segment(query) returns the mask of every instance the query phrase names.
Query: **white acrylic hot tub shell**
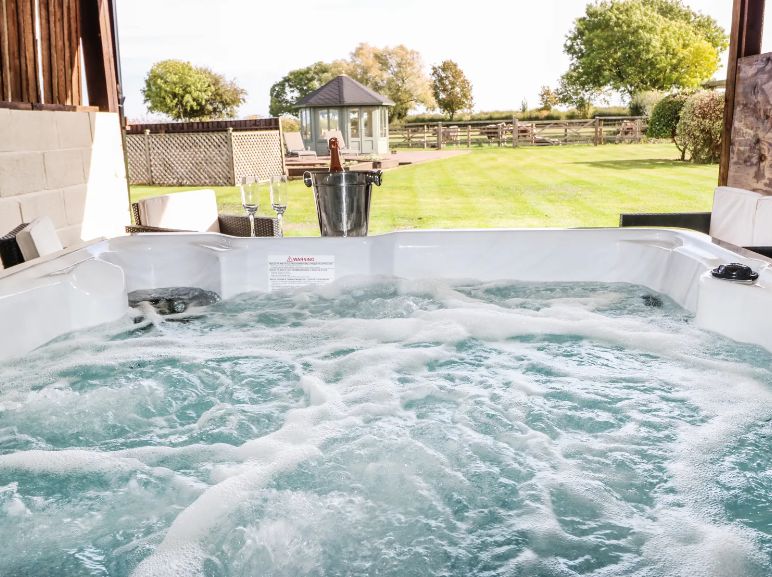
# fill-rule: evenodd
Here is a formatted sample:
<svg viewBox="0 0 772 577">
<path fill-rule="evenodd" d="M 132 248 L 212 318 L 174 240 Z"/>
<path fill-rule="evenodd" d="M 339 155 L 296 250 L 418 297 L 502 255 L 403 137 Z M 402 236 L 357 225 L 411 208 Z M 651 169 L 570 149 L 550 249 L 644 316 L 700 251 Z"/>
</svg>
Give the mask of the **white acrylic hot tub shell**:
<svg viewBox="0 0 772 577">
<path fill-rule="evenodd" d="M 309 256 L 334 255 L 336 279 L 351 275 L 390 275 L 406 278 L 430 278 L 559 282 L 574 281 L 622 282 L 637 284 L 665 294 L 695 314 L 697 325 L 737 340 L 757 344 L 772 351 L 772 269 L 767 259 L 752 259 L 713 243 L 707 235 L 681 230 L 616 228 L 612 229 L 423 231 L 400 232 L 362 238 L 238 238 L 212 234 L 150 234 L 102 241 L 66 255 L 17 272 L 7 271 L 0 278 L 0 359 L 21 355 L 57 336 L 78 329 L 121 318 L 128 311 L 127 291 L 174 286 L 193 286 L 215 291 L 225 299 L 245 291 L 269 291 L 268 258 L 279 255 Z M 761 275 L 753 286 L 714 279 L 709 270 L 728 261 L 748 264 Z"/>
</svg>

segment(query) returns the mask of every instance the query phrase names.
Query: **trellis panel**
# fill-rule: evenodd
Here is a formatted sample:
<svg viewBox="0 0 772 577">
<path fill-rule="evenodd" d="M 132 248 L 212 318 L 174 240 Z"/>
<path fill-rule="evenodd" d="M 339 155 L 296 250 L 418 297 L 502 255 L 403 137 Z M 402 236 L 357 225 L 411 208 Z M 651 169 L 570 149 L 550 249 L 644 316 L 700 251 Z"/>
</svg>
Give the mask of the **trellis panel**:
<svg viewBox="0 0 772 577">
<path fill-rule="evenodd" d="M 126 151 L 129 169 L 129 180 L 130 184 L 148 184 L 152 183 L 152 179 L 150 171 L 149 158 L 149 149 L 145 147 L 149 140 L 144 134 L 138 135 L 126 135 Z"/>
<path fill-rule="evenodd" d="M 234 170 L 235 181 L 239 183 L 244 176 L 256 176 L 261 179 L 265 179 L 284 173 L 284 169 L 280 135 L 279 131 L 257 131 L 232 132 L 233 146 Z"/>
<path fill-rule="evenodd" d="M 192 184 L 225 185 L 232 184 L 232 171 L 228 144 L 227 133 L 184 133 L 180 134 L 150 134 L 150 158 L 153 183 L 164 185 L 187 185 Z"/>
<path fill-rule="evenodd" d="M 278 130 L 262 131 L 237 131 L 143 134 L 126 134 L 130 184 L 144 184 L 194 186 L 234 185 L 245 176 L 255 176 L 266 179 L 285 172 L 283 160 L 281 136 Z"/>
</svg>

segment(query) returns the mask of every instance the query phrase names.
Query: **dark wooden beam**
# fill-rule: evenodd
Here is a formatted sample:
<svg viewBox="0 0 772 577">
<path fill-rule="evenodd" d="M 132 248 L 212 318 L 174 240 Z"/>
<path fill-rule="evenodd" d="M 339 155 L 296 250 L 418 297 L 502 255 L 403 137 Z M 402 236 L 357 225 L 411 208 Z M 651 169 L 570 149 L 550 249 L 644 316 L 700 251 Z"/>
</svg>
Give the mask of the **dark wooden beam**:
<svg viewBox="0 0 772 577">
<path fill-rule="evenodd" d="M 111 21 L 112 5 L 111 0 L 80 0 L 80 22 L 86 80 L 88 90 L 89 104 L 98 107 L 101 111 L 118 112 L 119 108 L 117 78 L 114 47 L 114 33 Z"/>
<path fill-rule="evenodd" d="M 726 185 L 728 181 L 731 148 L 732 130 L 734 119 L 738 63 L 739 59 L 749 56 L 761 54 L 762 32 L 765 0 L 734 0 L 727 70 L 723 134 L 719 173 L 719 185 Z"/>
</svg>

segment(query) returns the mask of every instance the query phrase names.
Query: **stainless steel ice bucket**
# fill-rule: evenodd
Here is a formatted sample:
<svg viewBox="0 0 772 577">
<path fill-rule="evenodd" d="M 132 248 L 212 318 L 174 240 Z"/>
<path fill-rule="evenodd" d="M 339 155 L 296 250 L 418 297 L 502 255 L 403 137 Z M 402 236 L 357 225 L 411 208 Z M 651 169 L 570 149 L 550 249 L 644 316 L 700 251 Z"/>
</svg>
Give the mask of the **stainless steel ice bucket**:
<svg viewBox="0 0 772 577">
<path fill-rule="evenodd" d="M 303 177 L 306 187 L 313 187 L 321 236 L 367 236 L 370 209 L 371 189 L 373 184 L 381 186 L 382 172 L 378 171 L 320 172 L 305 172 Z"/>
</svg>

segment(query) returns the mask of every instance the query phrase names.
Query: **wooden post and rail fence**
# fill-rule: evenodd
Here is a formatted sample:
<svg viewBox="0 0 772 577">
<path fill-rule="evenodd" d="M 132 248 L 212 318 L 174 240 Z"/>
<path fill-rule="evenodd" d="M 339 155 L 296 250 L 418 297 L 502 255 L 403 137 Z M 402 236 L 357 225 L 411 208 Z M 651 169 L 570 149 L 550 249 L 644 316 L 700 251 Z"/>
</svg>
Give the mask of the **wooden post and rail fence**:
<svg viewBox="0 0 772 577">
<path fill-rule="evenodd" d="M 441 149 L 447 146 L 465 147 L 480 146 L 543 146 L 573 144 L 586 144 L 601 145 L 611 143 L 621 143 L 640 142 L 646 136 L 647 118 L 643 116 L 616 116 L 569 120 L 519 120 L 516 116 L 507 121 L 481 121 L 409 123 L 402 126 L 390 127 L 390 147 L 429 148 Z"/>
</svg>

